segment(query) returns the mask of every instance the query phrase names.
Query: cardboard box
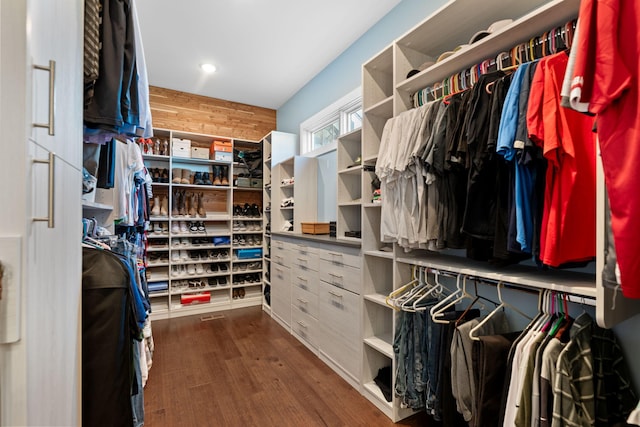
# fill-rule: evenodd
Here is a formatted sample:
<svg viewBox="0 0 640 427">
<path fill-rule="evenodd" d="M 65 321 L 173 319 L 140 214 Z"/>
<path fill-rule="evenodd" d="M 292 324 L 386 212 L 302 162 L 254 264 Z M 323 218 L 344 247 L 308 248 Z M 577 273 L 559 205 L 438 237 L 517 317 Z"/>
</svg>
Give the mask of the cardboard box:
<svg viewBox="0 0 640 427">
<path fill-rule="evenodd" d="M 184 304 L 189 304 L 206 303 L 210 302 L 210 292 L 201 292 L 203 293 L 189 294 L 181 294 L 181 304 L 186 305 Z"/>
<path fill-rule="evenodd" d="M 233 153 L 229 152 L 225 152 L 215 151 L 213 161 L 229 162 L 229 163 L 233 162 Z"/>
<path fill-rule="evenodd" d="M 230 141 L 218 140 L 214 140 L 212 143 L 212 149 L 215 153 L 216 151 L 223 152 L 227 152 L 232 153 L 233 151 L 232 144 Z"/>
<path fill-rule="evenodd" d="M 262 249 L 260 248 L 247 248 L 245 249 L 238 249 L 237 252 L 238 259 L 250 259 L 261 258 L 262 256 Z"/>
<path fill-rule="evenodd" d="M 306 223 L 301 223 L 302 233 L 309 234 L 330 234 L 330 227 L 329 223 L 320 223 L 316 222 L 312 223 Z"/>
<path fill-rule="evenodd" d="M 191 140 L 186 139 L 172 138 L 172 155 L 176 157 L 180 157 L 191 158 Z"/>
<path fill-rule="evenodd" d="M 209 151 L 207 148 L 197 147 L 191 147 L 191 157 L 197 159 L 202 159 L 209 160 Z"/>
<path fill-rule="evenodd" d="M 251 187 L 256 188 L 262 188 L 263 184 L 263 180 L 260 178 L 252 178 L 250 179 L 251 183 Z"/>
</svg>

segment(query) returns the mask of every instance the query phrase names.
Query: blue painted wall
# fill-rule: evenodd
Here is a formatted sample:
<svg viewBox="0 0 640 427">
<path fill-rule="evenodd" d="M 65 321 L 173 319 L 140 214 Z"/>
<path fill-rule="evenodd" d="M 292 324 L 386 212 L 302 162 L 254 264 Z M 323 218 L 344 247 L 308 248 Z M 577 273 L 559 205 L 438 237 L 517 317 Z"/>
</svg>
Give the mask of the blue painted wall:
<svg viewBox="0 0 640 427">
<path fill-rule="evenodd" d="M 445 0 L 403 0 L 359 39 L 277 110 L 277 130 L 299 134 L 300 123 L 307 119 L 360 86 L 362 77 L 361 68 L 363 64 L 446 2 Z M 336 152 L 332 152 L 319 156 L 318 199 L 318 221 L 335 221 L 337 216 Z"/>
</svg>

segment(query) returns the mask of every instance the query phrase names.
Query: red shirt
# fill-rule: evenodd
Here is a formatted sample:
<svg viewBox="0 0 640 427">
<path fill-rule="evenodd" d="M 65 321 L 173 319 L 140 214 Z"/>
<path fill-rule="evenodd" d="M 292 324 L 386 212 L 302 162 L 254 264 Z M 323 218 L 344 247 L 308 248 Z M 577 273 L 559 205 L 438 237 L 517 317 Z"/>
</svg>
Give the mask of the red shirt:
<svg viewBox="0 0 640 427">
<path fill-rule="evenodd" d="M 572 48 L 578 49 L 572 84 L 572 97 L 578 97 L 580 102 L 587 103 L 590 112 L 597 114 L 597 130 L 611 212 L 611 222 L 623 294 L 632 298 L 640 298 L 640 199 L 640 111 L 638 91 L 638 78 L 640 71 L 640 7 L 639 1 L 623 0 L 582 0 L 579 17 L 581 37 L 580 44 Z M 587 24 L 583 34 L 583 22 Z"/>
<path fill-rule="evenodd" d="M 595 257 L 596 251 L 595 228 L 596 224 L 595 175 L 595 136 L 592 132 L 593 118 L 560 106 L 562 84 L 568 61 L 567 53 L 560 53 L 541 59 L 536 69 L 531 86 L 527 115 L 527 123 L 530 138 L 543 149 L 544 155 L 548 162 L 545 186 L 545 194 L 540 246 L 542 263 L 556 267 L 567 262 L 588 260 Z"/>
</svg>

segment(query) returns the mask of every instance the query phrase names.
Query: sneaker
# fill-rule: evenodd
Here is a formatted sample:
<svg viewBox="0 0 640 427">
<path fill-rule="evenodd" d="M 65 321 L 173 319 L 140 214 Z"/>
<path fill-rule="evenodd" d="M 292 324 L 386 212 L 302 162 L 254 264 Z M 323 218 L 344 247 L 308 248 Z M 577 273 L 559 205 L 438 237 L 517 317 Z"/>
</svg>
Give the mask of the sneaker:
<svg viewBox="0 0 640 427">
<path fill-rule="evenodd" d="M 203 274 L 204 272 L 204 268 L 202 264 L 196 264 L 195 267 L 195 273 L 198 274 Z"/>
<path fill-rule="evenodd" d="M 188 261 L 189 259 L 189 254 L 187 250 L 180 250 L 180 257 L 182 261 Z"/>
<path fill-rule="evenodd" d="M 187 274 L 191 275 L 195 275 L 196 271 L 195 269 L 195 265 L 193 264 L 188 264 L 187 267 Z"/>
<path fill-rule="evenodd" d="M 171 233 L 174 234 L 179 234 L 180 232 L 180 227 L 179 222 L 176 221 L 172 223 L 171 229 Z"/>
<path fill-rule="evenodd" d="M 176 262 L 180 261 L 180 251 L 178 250 L 175 250 L 171 251 L 171 260 L 172 262 Z"/>
<path fill-rule="evenodd" d="M 180 221 L 179 224 L 179 228 L 181 233 L 186 233 L 189 231 L 187 225 L 188 224 L 184 221 Z"/>
</svg>

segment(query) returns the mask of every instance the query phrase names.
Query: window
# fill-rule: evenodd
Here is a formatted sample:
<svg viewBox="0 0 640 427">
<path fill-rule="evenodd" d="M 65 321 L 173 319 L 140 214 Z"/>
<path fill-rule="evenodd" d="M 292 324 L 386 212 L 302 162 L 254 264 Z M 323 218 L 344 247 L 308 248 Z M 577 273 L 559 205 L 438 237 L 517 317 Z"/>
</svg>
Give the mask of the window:
<svg viewBox="0 0 640 427">
<path fill-rule="evenodd" d="M 361 127 L 362 125 L 362 104 L 361 89 L 358 88 L 336 102 L 302 123 L 300 131 L 300 151 L 301 155 L 317 156 L 336 149 L 336 141 L 339 136 L 348 133 Z"/>
</svg>

